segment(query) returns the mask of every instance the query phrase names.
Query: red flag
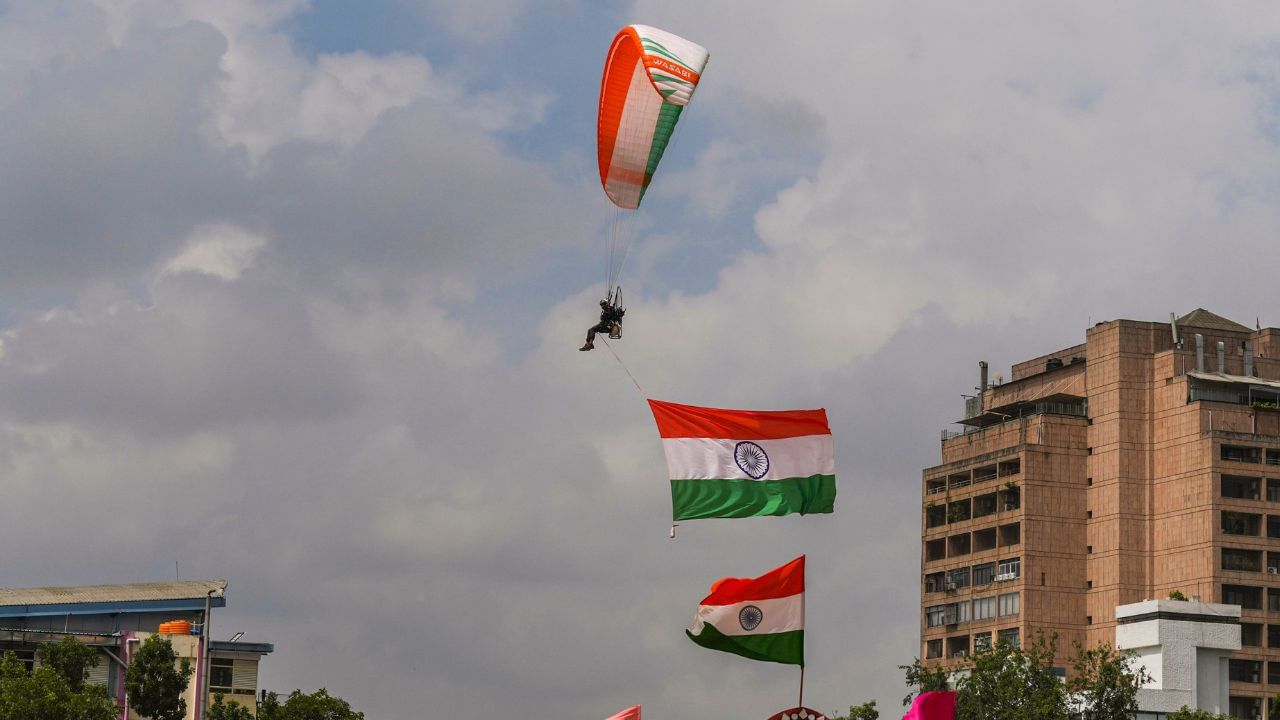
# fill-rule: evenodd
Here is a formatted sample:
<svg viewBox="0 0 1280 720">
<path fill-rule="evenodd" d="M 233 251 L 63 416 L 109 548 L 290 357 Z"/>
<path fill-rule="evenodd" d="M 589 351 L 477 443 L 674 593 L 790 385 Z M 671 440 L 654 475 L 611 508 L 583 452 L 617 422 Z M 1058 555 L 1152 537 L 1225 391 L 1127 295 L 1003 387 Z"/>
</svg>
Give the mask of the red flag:
<svg viewBox="0 0 1280 720">
<path fill-rule="evenodd" d="M 624 710 L 604 720 L 641 720 L 641 705 L 637 705 Z"/>
<path fill-rule="evenodd" d="M 931 691 L 920 694 L 916 697 L 908 713 L 904 715 L 903 720 L 956 720 L 956 693 L 944 691 Z"/>
</svg>

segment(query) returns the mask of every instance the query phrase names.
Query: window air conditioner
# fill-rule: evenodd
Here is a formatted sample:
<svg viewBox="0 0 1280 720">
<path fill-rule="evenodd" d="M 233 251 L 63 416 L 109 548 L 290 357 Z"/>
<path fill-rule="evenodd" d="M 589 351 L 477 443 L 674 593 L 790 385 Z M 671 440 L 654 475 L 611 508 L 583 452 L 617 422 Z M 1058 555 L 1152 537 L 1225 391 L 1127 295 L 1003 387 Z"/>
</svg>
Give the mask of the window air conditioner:
<svg viewBox="0 0 1280 720">
<path fill-rule="evenodd" d="M 1269 574 L 1276 574 L 1280 573 L 1280 569 L 1274 566 L 1268 566 L 1265 571 Z"/>
<path fill-rule="evenodd" d="M 996 581 L 1006 581 L 1013 580 L 1017 579 L 1017 573 L 1011 572 L 1005 572 L 996 575 Z"/>
<path fill-rule="evenodd" d="M 945 585 L 945 590 L 949 592 L 953 592 L 957 590 L 957 583 L 952 581 L 948 581 Z"/>
</svg>

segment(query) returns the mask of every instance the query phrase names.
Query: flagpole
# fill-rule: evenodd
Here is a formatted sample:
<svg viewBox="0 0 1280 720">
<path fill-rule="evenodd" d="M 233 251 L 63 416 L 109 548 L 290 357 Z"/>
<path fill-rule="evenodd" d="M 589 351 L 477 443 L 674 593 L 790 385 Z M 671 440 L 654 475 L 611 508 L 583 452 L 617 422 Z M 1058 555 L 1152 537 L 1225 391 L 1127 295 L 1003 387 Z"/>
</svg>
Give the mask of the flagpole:
<svg viewBox="0 0 1280 720">
<path fill-rule="evenodd" d="M 803 700 L 804 682 L 804 678 L 805 666 L 801 665 L 800 681 L 798 707 L 804 707 Z"/>
</svg>

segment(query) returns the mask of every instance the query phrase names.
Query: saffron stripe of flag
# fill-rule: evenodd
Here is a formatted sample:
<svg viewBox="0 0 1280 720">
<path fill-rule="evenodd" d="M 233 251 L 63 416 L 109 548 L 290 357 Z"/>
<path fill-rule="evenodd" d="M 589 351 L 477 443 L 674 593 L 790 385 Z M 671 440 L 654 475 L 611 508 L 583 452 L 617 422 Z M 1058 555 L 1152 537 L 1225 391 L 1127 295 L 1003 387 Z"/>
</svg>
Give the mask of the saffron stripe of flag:
<svg viewBox="0 0 1280 720">
<path fill-rule="evenodd" d="M 626 709 L 604 720 L 641 720 L 641 705 L 637 705 Z"/>
<path fill-rule="evenodd" d="M 835 495 L 834 444 L 824 410 L 751 411 L 708 408 L 649 400 L 666 454 L 673 501 L 673 519 L 724 518 L 833 512 Z"/>
<path fill-rule="evenodd" d="M 757 660 L 804 665 L 804 576 L 805 556 L 800 557 L 757 578 L 747 579 L 729 578 L 718 581 L 712 586 L 711 592 L 699 605 L 693 623 L 686 633 L 696 643 L 708 648 L 728 652 Z"/>
</svg>

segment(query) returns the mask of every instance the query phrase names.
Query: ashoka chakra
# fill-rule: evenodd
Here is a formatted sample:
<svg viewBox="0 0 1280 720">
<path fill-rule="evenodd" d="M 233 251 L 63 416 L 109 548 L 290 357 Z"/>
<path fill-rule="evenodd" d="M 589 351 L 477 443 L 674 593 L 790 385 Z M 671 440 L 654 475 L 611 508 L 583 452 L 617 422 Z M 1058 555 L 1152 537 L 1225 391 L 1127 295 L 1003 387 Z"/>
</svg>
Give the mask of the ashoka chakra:
<svg viewBox="0 0 1280 720">
<path fill-rule="evenodd" d="M 737 465 L 743 472 L 753 479 L 760 479 L 769 471 L 769 458 L 763 448 L 754 442 L 743 441 L 736 444 L 734 452 L 734 458 Z"/>
<path fill-rule="evenodd" d="M 763 619 L 763 613 L 761 609 L 753 605 L 747 605 L 740 610 L 739 617 L 739 622 L 742 628 L 748 632 L 757 628 Z"/>
</svg>

